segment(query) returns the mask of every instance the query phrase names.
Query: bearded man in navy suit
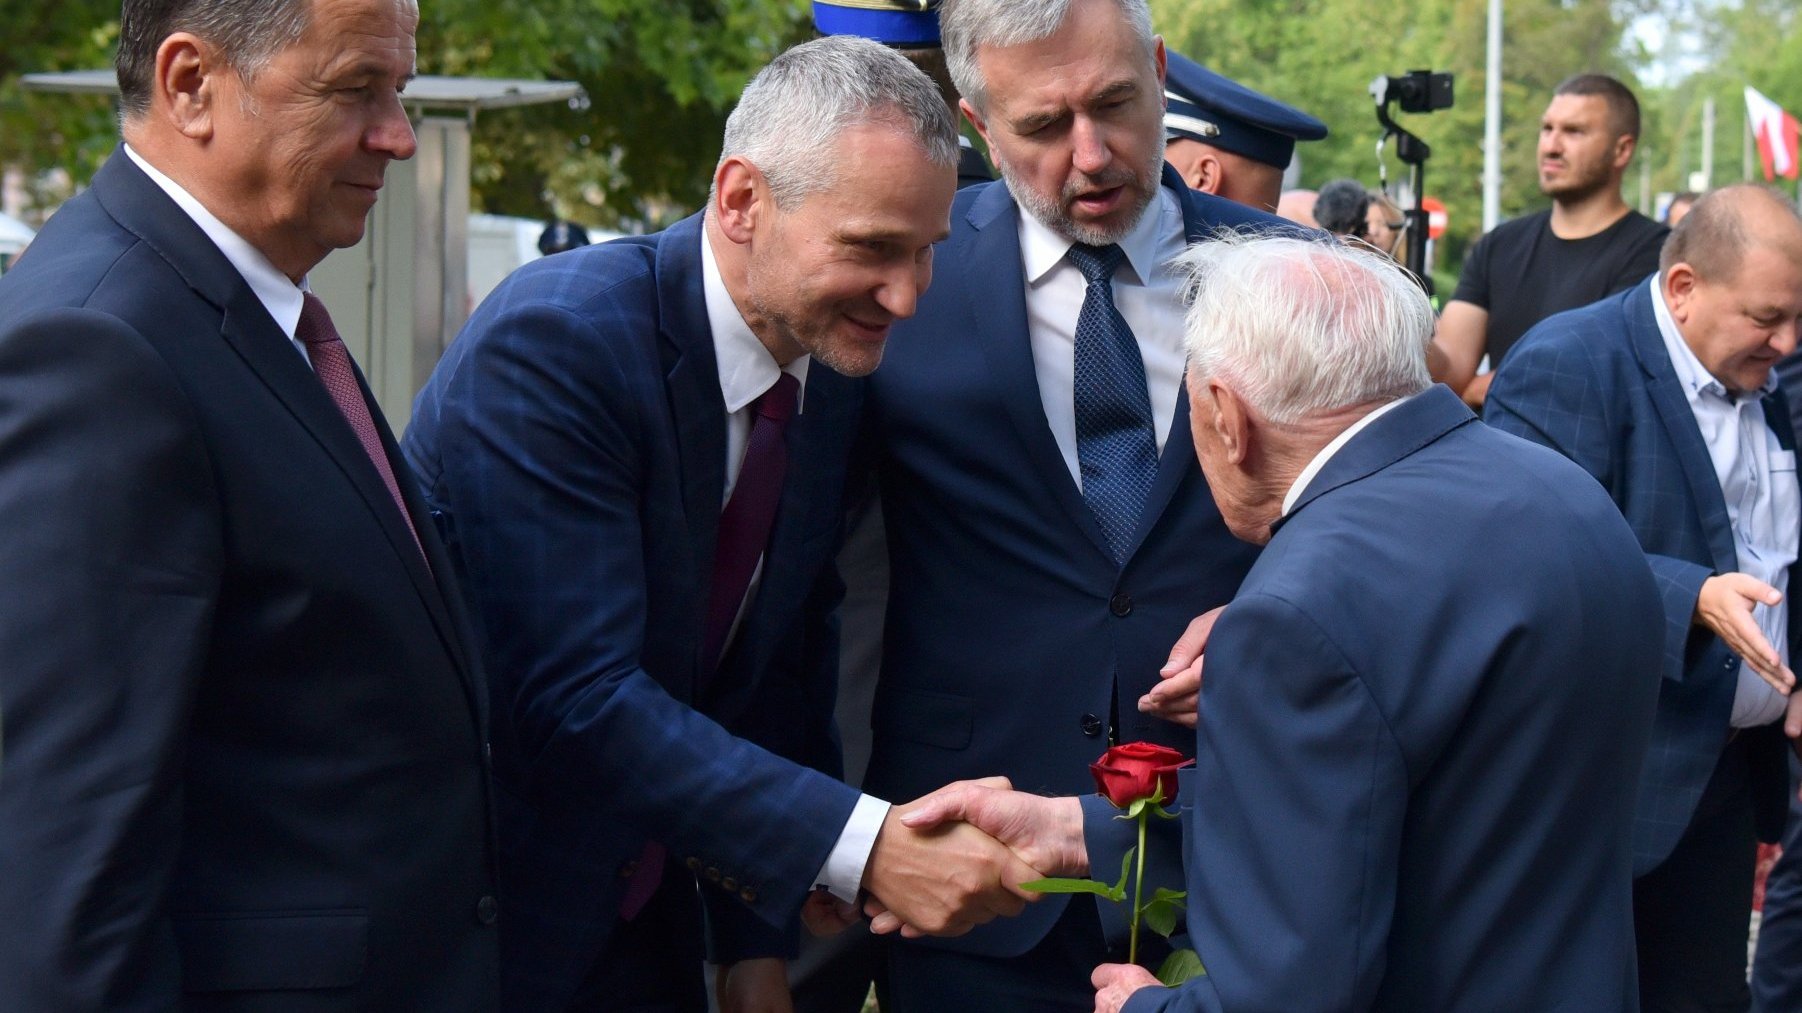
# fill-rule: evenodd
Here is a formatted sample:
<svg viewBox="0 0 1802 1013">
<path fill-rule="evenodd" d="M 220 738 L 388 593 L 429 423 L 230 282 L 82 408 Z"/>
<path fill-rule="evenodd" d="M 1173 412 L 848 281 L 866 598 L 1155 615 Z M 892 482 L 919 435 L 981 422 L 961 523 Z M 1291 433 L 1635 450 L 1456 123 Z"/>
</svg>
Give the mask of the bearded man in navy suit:
<svg viewBox="0 0 1802 1013">
<path fill-rule="evenodd" d="M 1217 228 L 1294 228 L 1285 222 L 1187 187 L 1163 161 L 1164 52 L 1143 0 L 949 0 L 941 7 L 941 35 L 964 112 L 986 140 L 1004 181 L 962 190 L 952 208 L 951 237 L 936 250 L 939 278 L 870 382 L 867 428 L 890 541 L 891 583 L 866 788 L 889 797 L 915 797 L 954 779 L 1002 774 L 1022 789 L 1068 794 L 1088 783 L 1088 766 L 1112 738 L 1178 742 L 1194 717 L 1194 673 L 1161 679 L 1171 646 L 1192 619 L 1228 601 L 1256 553 L 1226 531 L 1195 463 L 1179 387 L 1182 368 L 1180 280 L 1164 268 L 1170 258 Z M 886 1009 L 1087 1010 L 1089 969 L 1109 953 L 1094 901 L 1051 896 L 1017 919 L 994 922 L 956 940 L 899 941 L 892 949 Z"/>
</svg>

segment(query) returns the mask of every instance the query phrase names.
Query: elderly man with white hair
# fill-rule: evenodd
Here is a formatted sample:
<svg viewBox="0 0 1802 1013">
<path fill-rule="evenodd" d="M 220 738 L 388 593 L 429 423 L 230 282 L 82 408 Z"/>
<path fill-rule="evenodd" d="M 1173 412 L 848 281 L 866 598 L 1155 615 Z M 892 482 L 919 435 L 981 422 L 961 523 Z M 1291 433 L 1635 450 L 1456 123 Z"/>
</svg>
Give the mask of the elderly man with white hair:
<svg viewBox="0 0 1802 1013">
<path fill-rule="evenodd" d="M 1630 870 L 1633 793 L 1654 702 L 1659 645 L 1632 631 L 1660 615 L 1656 587 L 1632 536 L 1600 487 L 1563 458 L 1481 425 L 1447 388 L 1429 385 L 1421 357 L 1433 327 L 1427 301 L 1395 265 L 1362 251 L 1286 238 L 1225 239 L 1190 249 L 1196 296 L 1187 318 L 1188 388 L 1195 449 L 1223 515 L 1237 536 L 1267 547 L 1211 631 L 1199 708 L 1196 765 L 1180 784 L 1188 931 L 1208 974 L 1167 990 L 1142 968 L 1106 964 L 1096 970 L 1097 1010 L 1636 1010 Z M 945 793 L 912 822 L 959 816 L 1006 834 L 1037 868 L 1080 874 L 1119 867 L 1098 845 L 1107 827 L 1089 826 L 1093 856 L 1084 853 L 1077 799 L 1035 799 L 969 783 Z M 1531 532 L 1500 551 L 1476 544 L 1496 531 Z"/>
</svg>

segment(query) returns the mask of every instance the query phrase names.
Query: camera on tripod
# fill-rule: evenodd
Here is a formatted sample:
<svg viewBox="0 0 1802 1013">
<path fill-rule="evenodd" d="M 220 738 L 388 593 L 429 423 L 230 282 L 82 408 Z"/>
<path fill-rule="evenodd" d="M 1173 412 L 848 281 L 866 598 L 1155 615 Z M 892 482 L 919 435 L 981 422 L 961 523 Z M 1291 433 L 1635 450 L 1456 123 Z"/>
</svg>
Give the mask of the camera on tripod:
<svg viewBox="0 0 1802 1013">
<path fill-rule="evenodd" d="M 1450 72 L 1434 72 L 1427 70 L 1415 70 L 1402 75 L 1376 77 L 1370 85 L 1370 92 L 1380 106 L 1395 102 L 1404 113 L 1427 113 L 1452 107 L 1454 103 L 1453 76 Z"/>
</svg>

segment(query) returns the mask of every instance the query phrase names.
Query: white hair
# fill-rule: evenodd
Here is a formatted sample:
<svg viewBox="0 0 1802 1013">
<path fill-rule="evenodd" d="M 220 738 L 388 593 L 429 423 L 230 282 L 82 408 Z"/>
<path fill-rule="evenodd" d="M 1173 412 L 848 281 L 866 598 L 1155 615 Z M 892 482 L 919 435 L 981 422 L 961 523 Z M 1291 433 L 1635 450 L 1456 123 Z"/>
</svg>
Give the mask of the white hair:
<svg viewBox="0 0 1802 1013">
<path fill-rule="evenodd" d="M 889 166 L 836 166 L 830 156 L 832 143 L 848 127 L 875 123 L 889 125 L 913 138 L 933 165 L 955 166 L 958 156 L 955 123 L 936 85 L 907 59 L 884 45 L 857 36 L 829 36 L 798 45 L 778 55 L 750 81 L 726 122 L 720 164 L 733 155 L 749 159 L 765 177 L 776 205 L 786 209 L 834 184 L 839 171 L 882 173 Z M 718 195 L 710 192 L 710 207 Z"/>
<path fill-rule="evenodd" d="M 949 72 L 960 95 L 979 110 L 987 109 L 986 83 L 976 60 L 981 47 L 1005 48 L 1037 41 L 1053 34 L 1067 21 L 1072 0 L 944 0 L 940 10 L 941 37 Z M 1121 12 L 1141 42 L 1148 59 L 1156 51 L 1148 0 L 1110 0 Z"/>
<path fill-rule="evenodd" d="M 1254 411 L 1276 425 L 1294 424 L 1314 414 L 1369 402 L 1394 400 L 1415 394 L 1431 385 L 1424 358 L 1434 330 L 1434 315 L 1423 291 L 1398 265 L 1363 248 L 1284 236 L 1253 236 L 1224 231 L 1192 246 L 1174 262 L 1190 274 L 1185 334 L 1191 383 L 1216 377 L 1246 400 Z"/>
</svg>

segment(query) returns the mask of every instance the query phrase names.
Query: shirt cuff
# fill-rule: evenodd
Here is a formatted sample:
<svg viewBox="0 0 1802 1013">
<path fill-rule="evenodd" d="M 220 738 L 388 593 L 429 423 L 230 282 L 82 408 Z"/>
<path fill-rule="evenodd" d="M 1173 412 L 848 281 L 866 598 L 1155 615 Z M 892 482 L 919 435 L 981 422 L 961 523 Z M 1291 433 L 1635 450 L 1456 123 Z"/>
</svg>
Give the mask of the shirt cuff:
<svg viewBox="0 0 1802 1013">
<path fill-rule="evenodd" d="M 865 869 L 876 839 L 890 808 L 890 804 L 868 795 L 861 795 L 838 839 L 816 877 L 816 888 L 823 887 L 840 900 L 850 903 L 857 902 Z"/>
</svg>

